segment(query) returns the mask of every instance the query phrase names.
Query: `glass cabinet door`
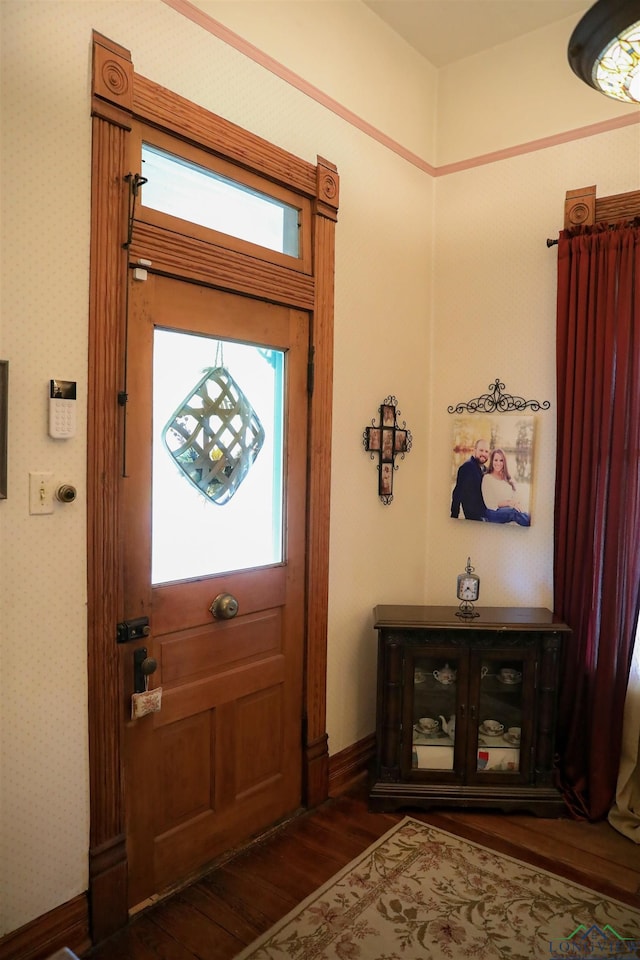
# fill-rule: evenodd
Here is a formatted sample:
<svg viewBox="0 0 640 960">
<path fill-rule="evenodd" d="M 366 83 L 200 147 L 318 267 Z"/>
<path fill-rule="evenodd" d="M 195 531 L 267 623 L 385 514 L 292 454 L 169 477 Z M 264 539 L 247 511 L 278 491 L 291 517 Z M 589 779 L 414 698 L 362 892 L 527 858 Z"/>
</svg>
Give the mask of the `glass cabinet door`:
<svg viewBox="0 0 640 960">
<path fill-rule="evenodd" d="M 460 657 L 449 649 L 443 653 L 436 650 L 416 653 L 410 664 L 413 696 L 409 698 L 411 715 L 407 718 L 411 729 L 411 766 L 413 771 L 454 771 L 454 756 L 456 737 L 456 720 L 459 685 L 466 680 L 466 671 L 461 670 Z"/>
<path fill-rule="evenodd" d="M 504 653 L 493 651 L 486 654 L 476 654 L 473 669 L 478 686 L 477 709 L 475 740 L 477 747 L 475 758 L 475 770 L 480 777 L 492 773 L 521 774 L 524 769 L 522 748 L 524 742 L 530 739 L 524 727 L 534 721 L 526 707 L 530 699 L 525 695 L 532 679 L 529 675 L 530 663 L 523 651 L 508 651 Z"/>
</svg>

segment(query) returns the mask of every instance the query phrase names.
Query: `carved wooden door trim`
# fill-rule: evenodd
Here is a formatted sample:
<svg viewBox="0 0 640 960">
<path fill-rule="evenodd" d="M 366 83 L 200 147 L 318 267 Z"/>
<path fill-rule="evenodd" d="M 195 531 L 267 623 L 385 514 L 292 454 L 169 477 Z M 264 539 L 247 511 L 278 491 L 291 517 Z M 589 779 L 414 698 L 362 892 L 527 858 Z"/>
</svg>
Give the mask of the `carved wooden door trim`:
<svg viewBox="0 0 640 960">
<path fill-rule="evenodd" d="M 125 297 L 127 265 L 128 175 L 127 156 L 132 123 L 138 120 L 155 124 L 169 133 L 195 141 L 309 198 L 312 204 L 313 268 L 311 277 L 301 274 L 283 294 L 278 282 L 282 272 L 279 266 L 261 262 L 255 293 L 310 307 L 315 374 L 310 416 L 307 584 L 304 696 L 304 795 L 307 806 L 315 806 L 328 796 L 328 752 L 326 728 L 326 654 L 329 536 L 329 482 L 331 443 L 335 230 L 340 182 L 335 166 L 320 157 L 314 166 L 183 99 L 135 73 L 129 50 L 94 32 L 93 41 L 92 122 L 93 126 L 91 260 L 89 327 L 89 382 L 92 388 L 88 424 L 88 663 L 90 774 L 90 892 L 93 941 L 97 943 L 128 922 L 124 792 L 121 774 L 121 738 L 117 718 L 122 712 L 115 627 L 123 615 L 118 544 L 121 531 L 117 483 L 122 466 L 122 412 L 117 399 L 123 387 Z M 231 256 L 224 282 L 232 290 L 247 278 Z"/>
</svg>

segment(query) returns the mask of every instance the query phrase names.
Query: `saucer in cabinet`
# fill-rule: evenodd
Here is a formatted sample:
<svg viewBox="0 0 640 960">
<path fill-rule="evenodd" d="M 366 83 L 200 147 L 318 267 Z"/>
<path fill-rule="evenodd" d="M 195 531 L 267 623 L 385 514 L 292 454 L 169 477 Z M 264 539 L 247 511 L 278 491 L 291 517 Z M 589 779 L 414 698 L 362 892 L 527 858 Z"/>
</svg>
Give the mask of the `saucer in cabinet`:
<svg viewBox="0 0 640 960">
<path fill-rule="evenodd" d="M 479 732 L 485 736 L 494 738 L 503 736 L 504 728 L 493 731 L 487 730 L 482 722 L 479 726 Z"/>
<path fill-rule="evenodd" d="M 442 731 L 440 730 L 439 726 L 429 731 L 424 730 L 420 725 L 416 723 L 413 727 L 414 731 L 426 739 L 442 739 L 443 735 Z"/>
</svg>

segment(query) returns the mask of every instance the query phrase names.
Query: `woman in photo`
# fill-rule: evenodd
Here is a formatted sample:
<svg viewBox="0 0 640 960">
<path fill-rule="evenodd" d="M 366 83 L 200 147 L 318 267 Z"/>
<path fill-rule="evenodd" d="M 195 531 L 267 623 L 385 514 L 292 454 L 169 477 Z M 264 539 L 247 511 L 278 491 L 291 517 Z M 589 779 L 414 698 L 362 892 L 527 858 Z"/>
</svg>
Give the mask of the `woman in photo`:
<svg viewBox="0 0 640 960">
<path fill-rule="evenodd" d="M 508 469 L 506 455 L 502 449 L 496 448 L 490 454 L 488 470 L 484 475 L 482 481 L 482 495 L 487 509 L 485 519 L 490 522 L 505 523 L 514 522 L 523 526 L 530 526 L 530 515 L 522 510 L 521 505 L 516 498 L 516 485 L 512 479 Z"/>
</svg>

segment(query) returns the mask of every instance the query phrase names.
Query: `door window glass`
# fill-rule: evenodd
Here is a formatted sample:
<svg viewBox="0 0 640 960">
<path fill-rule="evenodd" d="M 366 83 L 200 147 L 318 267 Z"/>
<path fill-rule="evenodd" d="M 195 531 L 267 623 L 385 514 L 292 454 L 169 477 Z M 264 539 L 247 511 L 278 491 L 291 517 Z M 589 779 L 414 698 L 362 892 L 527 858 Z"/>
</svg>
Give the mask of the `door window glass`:
<svg viewBox="0 0 640 960">
<path fill-rule="evenodd" d="M 203 336 L 156 328 L 154 337 L 152 528 L 152 582 L 156 584 L 282 562 L 283 556 L 282 532 L 284 352 L 237 342 L 219 341 Z M 197 481 L 202 477 L 208 456 L 211 461 L 209 488 L 219 488 L 223 495 L 217 498 L 207 496 L 207 484 L 201 491 Z M 239 468 L 241 482 L 225 485 L 226 479 L 232 479 L 241 446 L 250 451 Z M 176 414 L 187 410 L 190 404 L 193 413 L 178 418 L 183 428 L 179 445 L 175 439 Z M 217 466 L 225 461 L 227 474 L 216 480 Z M 248 406 L 252 415 L 244 419 L 237 413 Z M 202 406 L 202 395 L 212 400 L 211 409 Z M 224 390 L 220 403 L 214 393 L 217 388 Z M 225 405 L 229 410 L 229 423 L 224 424 Z M 255 441 L 259 424 L 260 444 Z"/>
</svg>

